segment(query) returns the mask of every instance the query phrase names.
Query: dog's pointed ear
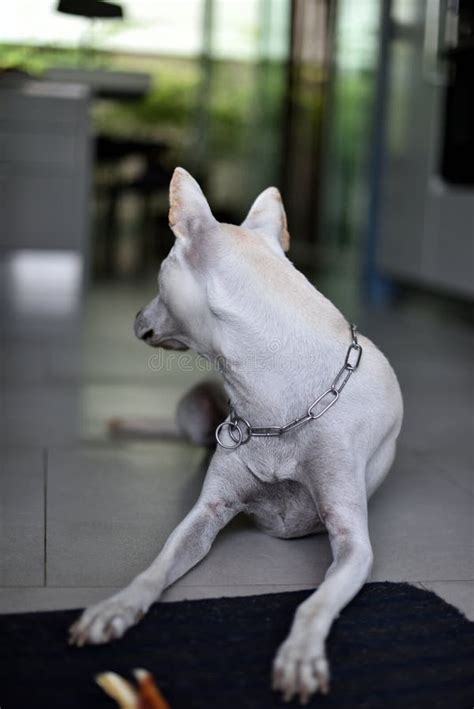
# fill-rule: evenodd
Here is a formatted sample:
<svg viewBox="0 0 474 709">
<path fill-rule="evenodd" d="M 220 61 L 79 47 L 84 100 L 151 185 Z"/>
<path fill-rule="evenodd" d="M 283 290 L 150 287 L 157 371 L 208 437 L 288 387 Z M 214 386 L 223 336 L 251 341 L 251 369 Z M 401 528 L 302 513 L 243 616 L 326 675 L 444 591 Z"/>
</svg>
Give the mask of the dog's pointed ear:
<svg viewBox="0 0 474 709">
<path fill-rule="evenodd" d="M 275 187 L 269 187 L 258 196 L 241 226 L 247 229 L 261 233 L 264 237 L 273 242 L 279 244 L 283 251 L 288 251 L 290 243 L 290 237 L 287 226 L 287 220 L 281 196 L 279 190 Z"/>
<path fill-rule="evenodd" d="M 218 224 L 197 181 L 183 168 L 177 167 L 174 171 L 170 184 L 169 195 L 169 225 L 176 237 L 189 238 L 209 230 Z"/>
</svg>

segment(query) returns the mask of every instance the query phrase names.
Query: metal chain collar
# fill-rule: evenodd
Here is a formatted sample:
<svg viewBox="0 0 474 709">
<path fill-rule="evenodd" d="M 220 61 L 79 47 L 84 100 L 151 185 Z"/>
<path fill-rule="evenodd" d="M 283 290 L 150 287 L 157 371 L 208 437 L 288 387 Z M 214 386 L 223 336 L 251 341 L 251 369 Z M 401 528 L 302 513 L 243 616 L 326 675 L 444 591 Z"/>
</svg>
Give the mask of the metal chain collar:
<svg viewBox="0 0 474 709">
<path fill-rule="evenodd" d="M 236 449 L 242 444 L 246 443 L 253 437 L 278 437 L 310 421 L 317 420 L 329 410 L 336 402 L 349 379 L 359 366 L 362 354 L 362 348 L 358 341 L 356 331 L 356 325 L 350 324 L 352 341 L 347 351 L 343 367 L 339 371 L 329 388 L 314 401 L 309 407 L 306 414 L 282 426 L 254 427 L 244 418 L 237 415 L 233 407 L 231 407 L 229 420 L 222 423 L 217 427 L 215 434 L 217 442 L 220 446 L 226 449 Z M 226 429 L 232 443 L 223 443 L 222 434 Z M 316 410 L 317 405 L 321 403 L 322 409 Z"/>
</svg>

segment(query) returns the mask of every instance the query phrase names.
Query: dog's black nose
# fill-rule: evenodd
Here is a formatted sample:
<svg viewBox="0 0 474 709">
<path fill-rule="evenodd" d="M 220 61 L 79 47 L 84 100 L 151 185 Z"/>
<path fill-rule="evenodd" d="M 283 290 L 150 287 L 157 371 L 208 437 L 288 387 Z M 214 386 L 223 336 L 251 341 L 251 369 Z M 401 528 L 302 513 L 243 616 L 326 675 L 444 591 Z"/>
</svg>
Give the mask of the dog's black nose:
<svg viewBox="0 0 474 709">
<path fill-rule="evenodd" d="M 154 333 L 153 329 L 148 329 L 140 335 L 140 339 L 145 340 L 145 341 L 153 337 Z"/>
</svg>

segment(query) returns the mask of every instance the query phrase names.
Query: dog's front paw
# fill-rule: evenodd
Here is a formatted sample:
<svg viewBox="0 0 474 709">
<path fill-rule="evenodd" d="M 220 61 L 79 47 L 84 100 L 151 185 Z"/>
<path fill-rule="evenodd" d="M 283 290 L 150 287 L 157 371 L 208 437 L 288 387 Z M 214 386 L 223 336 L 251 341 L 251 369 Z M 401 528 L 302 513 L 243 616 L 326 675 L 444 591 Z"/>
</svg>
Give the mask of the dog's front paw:
<svg viewBox="0 0 474 709">
<path fill-rule="evenodd" d="M 289 702 L 293 697 L 298 696 L 301 704 L 306 704 L 315 692 L 328 693 L 330 676 L 328 662 L 320 644 L 315 642 L 310 632 L 292 632 L 278 650 L 273 665 L 273 689 L 282 692 L 284 701 Z"/>
<path fill-rule="evenodd" d="M 80 647 L 86 644 L 102 644 L 121 637 L 127 630 L 141 619 L 145 613 L 144 609 L 123 595 L 119 594 L 85 610 L 79 619 L 69 628 L 69 643 Z"/>
</svg>

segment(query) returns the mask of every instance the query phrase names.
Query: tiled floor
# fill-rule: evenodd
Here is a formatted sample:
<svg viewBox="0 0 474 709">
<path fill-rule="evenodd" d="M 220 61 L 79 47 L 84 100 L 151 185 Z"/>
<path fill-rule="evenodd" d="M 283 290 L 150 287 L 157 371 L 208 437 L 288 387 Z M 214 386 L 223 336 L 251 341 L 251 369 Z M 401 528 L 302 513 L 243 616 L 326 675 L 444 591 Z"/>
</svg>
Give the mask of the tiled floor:
<svg viewBox="0 0 474 709">
<path fill-rule="evenodd" d="M 90 288 L 84 305 L 64 316 L 16 310 L 11 298 L 2 328 L 1 430 L 0 517 L 0 612 L 83 606 L 106 596 L 126 582 L 154 557 L 164 540 L 195 499 L 205 472 L 206 455 L 202 450 L 183 444 L 113 440 L 107 433 L 107 419 L 119 415 L 171 416 L 181 394 L 204 375 L 193 366 L 177 368 L 176 354 L 168 354 L 163 361 L 151 359 L 155 354 L 133 338 L 131 327 L 135 311 L 152 295 L 153 287 L 118 285 Z M 430 588 L 474 618 L 474 512 L 471 367 L 474 348 L 470 327 L 454 309 L 411 302 L 392 311 L 357 314 L 360 327 L 388 354 L 400 378 L 405 399 L 406 415 L 398 455 L 390 476 L 370 503 L 370 525 L 376 560 L 371 580 L 405 580 Z M 331 558 L 326 536 L 287 541 L 266 537 L 240 517 L 221 534 L 208 557 L 167 592 L 166 600 L 310 588 L 320 583 Z"/>
</svg>

